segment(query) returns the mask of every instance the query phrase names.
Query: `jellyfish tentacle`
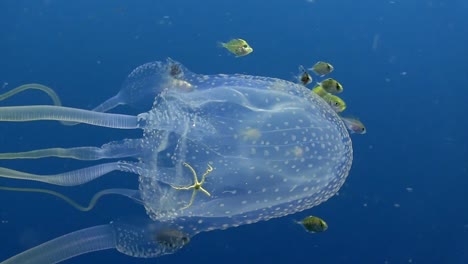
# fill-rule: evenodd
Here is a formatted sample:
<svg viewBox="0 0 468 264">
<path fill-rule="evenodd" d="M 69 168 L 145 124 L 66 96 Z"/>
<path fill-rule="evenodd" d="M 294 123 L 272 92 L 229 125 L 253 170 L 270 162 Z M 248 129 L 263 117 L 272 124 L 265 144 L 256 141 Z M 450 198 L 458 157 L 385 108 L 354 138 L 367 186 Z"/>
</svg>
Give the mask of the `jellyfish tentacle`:
<svg viewBox="0 0 468 264">
<path fill-rule="evenodd" d="M 116 236 L 115 229 L 110 225 L 100 225 L 73 232 L 49 241 L 14 256 L 2 262 L 1 264 L 29 263 L 33 264 L 46 264 L 57 263 L 71 258 L 77 256 L 91 252 L 115 248 L 116 246 Z"/>
<path fill-rule="evenodd" d="M 137 116 L 118 114 L 111 114 L 79 109 L 59 106 L 39 105 L 35 105 L 31 106 L 22 106 L 0 107 L 0 121 L 15 122 L 20 122 L 44 120 L 49 120 L 84 123 L 96 126 L 125 129 L 134 129 L 139 128 L 139 121 Z"/>
<path fill-rule="evenodd" d="M 35 83 L 31 83 L 29 84 L 25 84 L 17 87 L 2 94 L 0 94 L 0 101 L 2 101 L 6 99 L 24 91 L 32 89 L 39 90 L 45 93 L 52 99 L 53 103 L 57 106 L 62 106 L 61 101 L 60 99 L 53 89 L 44 85 L 39 84 Z"/>
<path fill-rule="evenodd" d="M 0 177 L 14 179 L 35 181 L 42 182 L 55 185 L 66 186 L 75 186 L 83 184 L 96 179 L 106 174 L 116 170 L 122 170 L 121 162 L 111 162 L 89 167 L 67 172 L 51 175 L 42 175 L 32 174 L 20 171 L 10 169 L 2 167 L 0 167 Z"/>
<path fill-rule="evenodd" d="M 135 157 L 143 151 L 141 148 L 141 139 L 124 139 L 126 140 L 112 142 L 105 144 L 101 147 L 85 147 L 63 148 L 55 148 L 39 149 L 25 152 L 5 153 L 0 153 L 0 159 L 36 159 L 50 157 L 67 158 L 81 160 L 94 160 L 116 158 Z"/>
<path fill-rule="evenodd" d="M 120 105 L 124 104 L 122 101 L 122 100 L 119 95 L 119 94 L 116 95 L 108 99 L 99 105 L 95 107 L 92 111 L 101 112 L 106 112 Z"/>
<path fill-rule="evenodd" d="M 108 111 L 111 110 L 119 105 L 121 105 L 123 104 L 121 99 L 119 96 L 119 94 L 116 95 L 110 98 L 104 102 L 93 109 L 92 110 L 92 111 L 97 112 L 101 112 L 103 113 Z M 71 126 L 79 124 L 78 122 L 65 122 L 61 121 L 63 125 Z"/>
<path fill-rule="evenodd" d="M 47 94 L 52 101 L 55 106 L 62 106 L 62 103 L 59 97 L 55 91 L 51 88 L 47 86 L 41 84 L 35 83 L 31 83 L 29 84 L 25 84 L 17 87 L 9 91 L 2 94 L 0 94 L 0 101 L 2 101 L 11 97 L 17 94 L 27 90 L 38 90 Z M 80 123 L 73 122 L 59 121 L 64 125 L 70 126 L 73 125 L 78 124 Z"/>
<path fill-rule="evenodd" d="M 109 224 L 96 226 L 76 231 L 51 240 L 21 253 L 1 262 L 1 264 L 14 264 L 18 263 L 27 264 L 47 264 L 58 263 L 66 260 L 86 253 L 110 249 L 115 249 L 120 252 L 129 256 L 144 258 L 151 258 L 174 253 L 186 245 L 195 234 L 190 234 L 182 232 L 170 226 L 157 222 L 145 223 L 137 225 L 119 222 L 112 222 Z"/>
<path fill-rule="evenodd" d="M 113 189 L 109 189 L 103 190 L 95 194 L 90 201 L 86 207 L 78 203 L 67 196 L 55 191 L 46 189 L 36 188 L 20 188 L 12 187 L 0 186 L 0 190 L 7 191 L 19 192 L 23 192 L 42 193 L 51 195 L 61 199 L 66 202 L 70 205 L 78 210 L 85 212 L 92 210 L 95 206 L 100 198 L 106 195 L 114 194 L 119 195 L 125 196 L 141 204 L 143 203 L 140 197 L 139 191 L 130 189 L 119 189 L 117 188 Z"/>
</svg>

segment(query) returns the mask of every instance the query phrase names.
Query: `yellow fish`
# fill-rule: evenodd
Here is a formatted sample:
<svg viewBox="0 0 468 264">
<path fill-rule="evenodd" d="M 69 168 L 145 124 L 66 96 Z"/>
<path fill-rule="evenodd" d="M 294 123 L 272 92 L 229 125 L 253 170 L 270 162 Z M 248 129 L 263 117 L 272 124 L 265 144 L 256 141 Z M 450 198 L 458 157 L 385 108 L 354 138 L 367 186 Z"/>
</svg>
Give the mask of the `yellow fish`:
<svg viewBox="0 0 468 264">
<path fill-rule="evenodd" d="M 325 95 L 329 93 L 326 91 L 325 90 L 321 85 L 317 85 L 312 89 L 312 93 L 313 92 L 320 96 L 321 97 L 325 96 Z"/>
<path fill-rule="evenodd" d="M 334 70 L 334 67 L 330 64 L 326 62 L 320 61 L 310 68 L 315 74 L 319 76 L 323 76 L 330 73 Z"/>
<path fill-rule="evenodd" d="M 308 232 L 315 233 L 326 231 L 328 228 L 328 226 L 326 222 L 322 219 L 318 217 L 314 216 L 309 216 L 300 221 L 298 221 L 295 223 L 301 224 Z"/>
<path fill-rule="evenodd" d="M 323 88 L 326 91 L 333 94 L 337 94 L 342 92 L 343 90 L 343 86 L 337 81 L 331 78 L 330 78 L 323 80 L 320 84 Z"/>
<path fill-rule="evenodd" d="M 220 46 L 225 48 L 238 57 L 244 56 L 249 54 L 253 52 L 253 49 L 245 40 L 241 39 L 233 39 L 226 43 L 220 42 L 219 44 Z"/>
<path fill-rule="evenodd" d="M 321 97 L 332 107 L 332 108 L 336 113 L 340 113 L 343 112 L 346 108 L 346 103 L 339 97 L 328 93 Z"/>
<path fill-rule="evenodd" d="M 332 94 L 328 92 L 319 84 L 312 89 L 312 92 L 318 95 L 330 105 L 334 111 L 338 113 L 343 112 L 346 108 L 346 103 L 339 97 Z"/>
</svg>

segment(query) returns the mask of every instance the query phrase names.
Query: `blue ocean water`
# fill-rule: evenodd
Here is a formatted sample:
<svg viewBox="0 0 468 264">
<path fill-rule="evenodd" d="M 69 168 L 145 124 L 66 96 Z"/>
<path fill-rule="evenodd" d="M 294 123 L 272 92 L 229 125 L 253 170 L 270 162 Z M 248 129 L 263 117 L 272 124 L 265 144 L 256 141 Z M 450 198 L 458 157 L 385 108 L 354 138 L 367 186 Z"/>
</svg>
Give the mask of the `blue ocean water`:
<svg viewBox="0 0 468 264">
<path fill-rule="evenodd" d="M 0 83 L 2 92 L 25 83 L 42 83 L 54 88 L 67 106 L 90 109 L 116 93 L 124 79 L 132 69 L 146 62 L 173 57 L 198 74 L 245 73 L 293 80 L 299 65 L 310 66 L 319 60 L 329 61 L 336 68 L 332 75 L 343 84 L 345 91 L 342 96 L 349 106 L 345 113 L 359 117 L 366 125 L 368 132 L 364 135 L 353 135 L 354 161 L 349 177 L 337 196 L 310 210 L 282 218 L 226 230 L 202 233 L 176 254 L 148 260 L 131 258 L 112 250 L 94 253 L 71 259 L 65 263 L 293 263 L 297 262 L 336 263 L 468 263 L 468 117 L 468 3 L 463 0 L 441 1 L 362 0 L 358 1 L 320 0 L 234 1 L 144 0 L 60 1 L 56 0 L 22 1 L 5 0 L 0 2 Z M 82 213 L 53 197 L 31 193 L 0 192 L 0 261 L 52 238 L 81 228 L 108 223 L 117 216 L 144 213 L 138 205 L 121 197 L 105 197 L 92 212 Z M 20 151 L 55 146 L 100 145 L 108 141 L 137 136 L 139 131 L 118 131 L 87 126 L 66 128 L 55 122 L 33 122 L 22 124 L 0 123 L 0 152 Z M 38 173 L 65 171 L 82 167 L 83 162 L 53 159 L 1 161 L 0 165 Z M 63 192 L 84 203 L 97 191 L 119 184 L 136 187 L 136 177 L 116 172 L 97 181 Z M 246 39 L 255 51 L 246 57 L 237 58 L 216 46 L 216 42 L 238 37 Z M 321 234 L 309 234 L 293 222 L 307 215 L 318 215 L 327 221 L 329 229 Z M 51 101 L 41 93 L 30 91 L 1 102 L 1 106 L 46 103 Z M 1 186 L 25 186 L 12 180 L 0 179 Z M 139 111 L 123 106 L 120 111 L 133 114 Z M 44 185 L 28 183 L 31 188 Z"/>
</svg>

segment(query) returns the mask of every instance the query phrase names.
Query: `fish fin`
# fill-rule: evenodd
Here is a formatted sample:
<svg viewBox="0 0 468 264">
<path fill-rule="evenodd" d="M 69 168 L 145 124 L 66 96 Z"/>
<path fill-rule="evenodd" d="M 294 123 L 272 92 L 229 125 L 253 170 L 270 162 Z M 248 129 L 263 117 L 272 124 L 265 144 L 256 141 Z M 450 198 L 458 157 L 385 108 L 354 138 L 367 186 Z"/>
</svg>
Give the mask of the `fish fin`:
<svg viewBox="0 0 468 264">
<path fill-rule="evenodd" d="M 295 224 L 301 225 L 302 227 L 302 222 L 294 219 L 291 221 Z"/>
</svg>

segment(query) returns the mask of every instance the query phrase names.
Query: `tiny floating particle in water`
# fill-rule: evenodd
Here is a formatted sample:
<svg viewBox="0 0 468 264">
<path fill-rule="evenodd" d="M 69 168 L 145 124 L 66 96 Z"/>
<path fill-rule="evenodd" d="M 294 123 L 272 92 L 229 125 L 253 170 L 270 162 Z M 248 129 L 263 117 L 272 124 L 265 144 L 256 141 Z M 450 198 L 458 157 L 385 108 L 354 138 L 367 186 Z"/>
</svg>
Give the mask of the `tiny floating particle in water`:
<svg viewBox="0 0 468 264">
<path fill-rule="evenodd" d="M 407 187 L 406 190 L 408 192 L 413 192 L 413 188 L 411 187 Z"/>
</svg>

